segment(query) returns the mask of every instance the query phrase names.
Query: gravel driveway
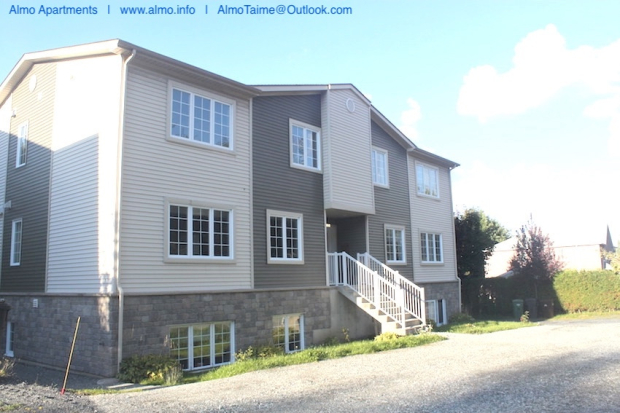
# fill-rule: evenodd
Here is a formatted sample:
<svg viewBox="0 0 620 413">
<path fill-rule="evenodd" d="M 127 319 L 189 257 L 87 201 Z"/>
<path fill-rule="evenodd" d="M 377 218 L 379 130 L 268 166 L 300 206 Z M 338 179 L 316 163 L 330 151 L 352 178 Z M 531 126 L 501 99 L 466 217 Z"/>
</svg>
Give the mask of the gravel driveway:
<svg viewBox="0 0 620 413">
<path fill-rule="evenodd" d="M 262 412 L 354 412 L 620 412 L 620 319 L 608 319 L 550 322 L 534 327 L 477 336 L 450 334 L 449 340 L 422 347 L 345 358 L 251 373 L 216 381 L 123 394 L 95 396 L 78 402 L 82 411 L 113 412 Z"/>
</svg>

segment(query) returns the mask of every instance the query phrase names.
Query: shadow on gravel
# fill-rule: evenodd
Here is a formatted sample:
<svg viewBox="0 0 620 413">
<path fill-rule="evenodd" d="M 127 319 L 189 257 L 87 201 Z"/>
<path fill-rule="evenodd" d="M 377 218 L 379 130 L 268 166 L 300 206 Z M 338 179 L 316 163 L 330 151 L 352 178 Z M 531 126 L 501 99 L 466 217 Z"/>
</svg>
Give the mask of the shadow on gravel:
<svg viewBox="0 0 620 413">
<path fill-rule="evenodd" d="M 233 405 L 232 411 L 239 412 L 260 411 L 283 412 L 312 411 L 417 412 L 561 412 L 567 413 L 598 412 L 620 412 L 620 393 L 617 389 L 617 384 L 620 380 L 620 351 L 601 357 L 588 357 L 576 352 L 527 362 L 498 371 L 490 371 L 469 376 L 465 379 L 461 376 L 439 382 L 430 376 L 413 379 L 394 374 L 395 387 L 388 381 L 379 382 L 374 379 L 366 378 L 355 383 L 355 388 L 337 385 L 337 379 L 325 385 L 325 389 L 307 394 L 300 394 L 299 398 L 261 400 L 260 405 L 249 403 L 241 403 Z M 414 376 L 416 367 L 410 368 Z M 438 363 L 438 369 L 446 365 Z M 431 365 L 434 361 L 425 361 Z"/>
</svg>

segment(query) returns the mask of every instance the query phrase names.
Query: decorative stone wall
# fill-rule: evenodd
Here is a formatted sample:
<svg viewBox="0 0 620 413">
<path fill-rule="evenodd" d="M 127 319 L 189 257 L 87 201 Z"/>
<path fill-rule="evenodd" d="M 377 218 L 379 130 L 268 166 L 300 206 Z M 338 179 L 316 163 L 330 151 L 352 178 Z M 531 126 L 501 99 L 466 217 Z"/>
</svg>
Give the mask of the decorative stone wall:
<svg viewBox="0 0 620 413">
<path fill-rule="evenodd" d="M 444 299 L 446 304 L 447 319 L 453 314 L 461 312 L 460 303 L 460 285 L 458 280 L 453 282 L 441 283 L 430 283 L 418 284 L 425 289 L 425 300 L 435 300 Z"/>
<path fill-rule="evenodd" d="M 330 288 L 282 290 L 193 294 L 125 296 L 123 340 L 123 358 L 136 354 L 167 353 L 169 349 L 169 331 L 171 326 L 227 321 L 235 322 L 235 351 L 243 350 L 250 346 L 265 345 L 272 341 L 272 316 L 300 313 L 304 315 L 304 338 L 306 346 L 314 345 L 313 331 L 329 329 L 331 324 L 330 313 Z"/>
<path fill-rule="evenodd" d="M 0 298 L 4 298 L 7 304 L 11 306 L 7 321 L 12 322 L 14 327 L 14 355 L 16 359 L 43 364 L 64 369 L 67 365 L 78 315 L 81 319 L 70 370 L 104 376 L 116 375 L 118 303 L 116 297 L 102 296 L 77 296 L 22 294 L 2 294 Z M 3 355 L 6 350 L 6 329 L 3 329 L 0 338 L 0 346 Z"/>
</svg>

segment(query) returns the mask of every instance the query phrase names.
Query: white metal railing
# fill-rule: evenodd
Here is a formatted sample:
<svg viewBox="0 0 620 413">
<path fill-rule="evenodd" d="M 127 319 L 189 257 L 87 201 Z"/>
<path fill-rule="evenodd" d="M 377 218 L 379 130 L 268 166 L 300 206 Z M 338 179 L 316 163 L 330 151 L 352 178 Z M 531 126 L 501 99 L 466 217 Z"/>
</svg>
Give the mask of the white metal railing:
<svg viewBox="0 0 620 413">
<path fill-rule="evenodd" d="M 396 271 L 381 262 L 368 253 L 357 254 L 357 259 L 365 265 L 403 290 L 404 300 L 404 305 L 407 312 L 408 312 L 425 324 L 426 320 L 425 298 L 424 289 L 420 287 L 401 275 Z"/>
<path fill-rule="evenodd" d="M 358 254 L 357 260 L 345 252 L 339 253 L 328 253 L 328 265 L 330 285 L 346 285 L 371 303 L 390 318 L 400 323 L 404 327 L 408 312 L 425 324 L 424 290 L 381 263 L 368 254 Z"/>
</svg>

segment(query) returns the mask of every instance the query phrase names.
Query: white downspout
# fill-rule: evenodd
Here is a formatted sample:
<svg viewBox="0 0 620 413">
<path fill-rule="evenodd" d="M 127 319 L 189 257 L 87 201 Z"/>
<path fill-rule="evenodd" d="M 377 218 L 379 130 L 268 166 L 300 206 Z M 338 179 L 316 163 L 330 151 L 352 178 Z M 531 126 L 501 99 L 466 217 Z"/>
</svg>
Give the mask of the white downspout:
<svg viewBox="0 0 620 413">
<path fill-rule="evenodd" d="M 124 317 L 124 292 L 120 280 L 120 270 L 119 266 L 120 260 L 120 220 L 121 198 L 121 184 L 122 162 L 124 134 L 125 105 L 126 91 L 126 84 L 128 63 L 135 57 L 137 51 L 133 48 L 131 56 L 124 61 L 121 83 L 121 89 L 119 121 L 119 129 L 117 149 L 116 193 L 115 232 L 116 244 L 115 242 L 114 260 L 116 286 L 118 294 L 119 305 L 118 324 L 117 361 L 117 371 L 120 366 L 123 355 L 123 339 Z"/>
</svg>

